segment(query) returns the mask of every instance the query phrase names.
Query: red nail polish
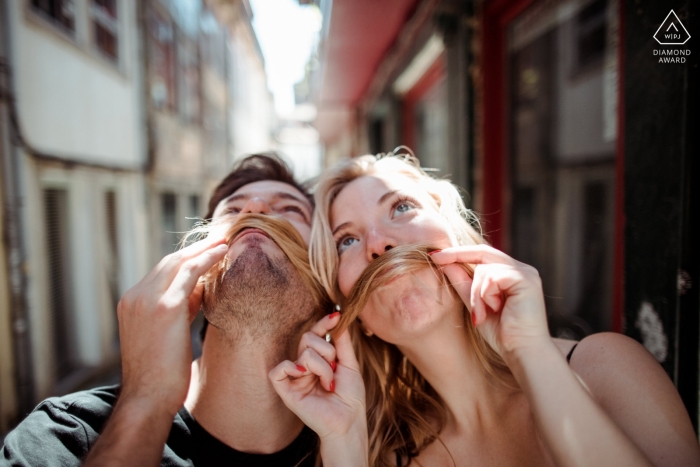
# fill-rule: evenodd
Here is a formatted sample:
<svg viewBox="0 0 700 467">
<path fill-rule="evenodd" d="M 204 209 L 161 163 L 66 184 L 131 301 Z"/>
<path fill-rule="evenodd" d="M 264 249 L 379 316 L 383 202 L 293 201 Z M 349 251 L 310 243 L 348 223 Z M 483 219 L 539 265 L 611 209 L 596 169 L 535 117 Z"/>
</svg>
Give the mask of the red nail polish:
<svg viewBox="0 0 700 467">
<path fill-rule="evenodd" d="M 297 370 L 298 370 L 305 373 L 306 371 L 307 373 L 307 369 L 306 368 L 302 366 L 297 364 L 296 366 Z"/>
<path fill-rule="evenodd" d="M 329 315 L 329 319 L 331 319 L 335 318 L 335 317 L 340 315 L 340 312 L 336 311 L 337 312 L 334 312 Z"/>
<path fill-rule="evenodd" d="M 471 317 L 473 326 L 476 326 L 476 318 L 477 320 L 475 313 L 472 312 Z"/>
<path fill-rule="evenodd" d="M 335 380 L 331 381 L 330 386 L 330 392 L 334 392 L 335 390 L 335 381 L 333 381 Z"/>
<path fill-rule="evenodd" d="M 331 368 L 332 368 L 333 372 L 335 372 L 337 368 L 337 363 L 336 361 L 332 361 L 330 364 Z"/>
<path fill-rule="evenodd" d="M 433 254 L 438 253 L 442 251 L 441 249 L 435 249 L 437 250 L 430 251 L 428 254 L 432 256 Z"/>
</svg>

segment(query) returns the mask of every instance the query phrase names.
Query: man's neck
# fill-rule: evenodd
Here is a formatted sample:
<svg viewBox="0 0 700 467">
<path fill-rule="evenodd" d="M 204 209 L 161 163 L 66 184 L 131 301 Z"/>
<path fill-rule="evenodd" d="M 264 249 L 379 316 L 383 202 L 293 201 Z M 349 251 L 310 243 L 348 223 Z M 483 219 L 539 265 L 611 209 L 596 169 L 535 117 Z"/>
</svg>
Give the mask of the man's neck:
<svg viewBox="0 0 700 467">
<path fill-rule="evenodd" d="M 302 430 L 303 424 L 283 403 L 273 388 L 268 378 L 268 372 L 286 356 L 279 357 L 280 351 L 275 349 L 276 335 L 264 341 L 242 334 L 233 342 L 228 339 L 216 328 L 210 325 L 203 346 L 202 357 L 192 365 L 192 375 L 185 407 L 207 432 L 234 449 L 249 453 L 272 453 L 280 451 L 291 443 Z"/>
</svg>

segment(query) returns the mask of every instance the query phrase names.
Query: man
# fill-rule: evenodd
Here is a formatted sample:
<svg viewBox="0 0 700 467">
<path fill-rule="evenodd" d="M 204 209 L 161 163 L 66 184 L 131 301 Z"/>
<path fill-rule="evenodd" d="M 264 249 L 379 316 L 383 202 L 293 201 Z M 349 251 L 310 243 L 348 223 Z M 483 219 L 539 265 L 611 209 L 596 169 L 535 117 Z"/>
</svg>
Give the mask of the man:
<svg viewBox="0 0 700 467">
<path fill-rule="evenodd" d="M 227 240 L 221 231 L 166 257 L 143 280 L 124 295 L 118 307 L 122 360 L 122 388 L 103 388 L 45 400 L 6 438 L 0 462 L 7 461 L 12 465 L 124 465 L 250 465 L 313 466 L 319 449 L 318 437 L 286 407 L 268 380 L 268 372 L 284 359 L 295 360 L 300 336 L 325 312 L 276 242 L 262 230 L 249 228 Z M 213 192 L 206 217 L 227 227 L 247 215 L 280 220 L 308 244 L 311 228 L 312 198 L 293 177 L 288 167 L 273 155 L 254 155 L 242 160 Z M 192 364 L 189 325 L 204 299 L 204 315 L 209 323 L 200 359 Z M 217 281 L 215 293 L 206 294 L 199 278 L 224 260 L 229 266 Z M 330 441 L 320 449 L 334 450 L 340 457 L 346 447 Z"/>
</svg>

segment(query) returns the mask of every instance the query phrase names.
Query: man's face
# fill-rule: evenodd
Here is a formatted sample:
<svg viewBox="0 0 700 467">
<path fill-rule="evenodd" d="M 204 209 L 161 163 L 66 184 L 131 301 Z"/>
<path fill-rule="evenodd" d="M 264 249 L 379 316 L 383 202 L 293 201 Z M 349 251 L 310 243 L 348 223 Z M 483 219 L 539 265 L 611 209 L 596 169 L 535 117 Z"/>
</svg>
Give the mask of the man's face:
<svg viewBox="0 0 700 467">
<path fill-rule="evenodd" d="M 230 217 L 232 222 L 238 214 L 245 213 L 276 215 L 288 221 L 300 234 L 308 246 L 311 230 L 312 207 L 304 195 L 291 185 L 276 181 L 259 181 L 245 185 L 229 196 L 218 203 L 213 215 L 213 219 L 225 219 Z"/>
<path fill-rule="evenodd" d="M 222 271 L 215 291 L 207 286 L 203 300 L 203 310 L 208 321 L 229 336 L 238 336 L 243 331 L 256 337 L 284 334 L 293 335 L 315 315 L 313 298 L 296 270 L 277 244 L 263 231 L 253 228 L 247 228 L 237 233 L 229 242 L 229 250 L 227 254 L 227 268 Z M 213 220 L 218 229 L 228 230 L 235 222 L 239 214 L 255 214 L 273 217 L 286 221 L 298 232 L 307 245 L 310 238 L 312 207 L 303 194 L 289 184 L 275 181 L 260 181 L 245 185 L 219 203 L 214 211 Z"/>
</svg>

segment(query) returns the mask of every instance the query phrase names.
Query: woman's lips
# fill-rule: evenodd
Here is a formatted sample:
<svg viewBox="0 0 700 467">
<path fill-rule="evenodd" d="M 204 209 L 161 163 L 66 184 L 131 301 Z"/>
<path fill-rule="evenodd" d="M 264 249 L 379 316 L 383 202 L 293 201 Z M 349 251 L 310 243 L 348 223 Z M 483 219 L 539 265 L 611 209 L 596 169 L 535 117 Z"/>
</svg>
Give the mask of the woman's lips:
<svg viewBox="0 0 700 467">
<path fill-rule="evenodd" d="M 249 227 L 244 229 L 236 235 L 231 243 L 234 243 L 246 235 L 251 234 L 260 234 L 268 238 L 270 238 L 270 236 L 266 233 L 260 229 Z"/>
</svg>

